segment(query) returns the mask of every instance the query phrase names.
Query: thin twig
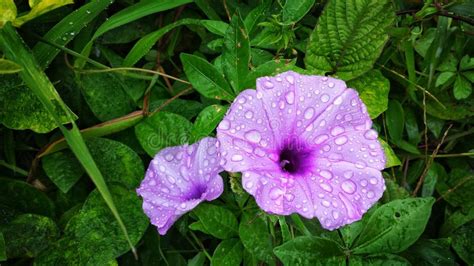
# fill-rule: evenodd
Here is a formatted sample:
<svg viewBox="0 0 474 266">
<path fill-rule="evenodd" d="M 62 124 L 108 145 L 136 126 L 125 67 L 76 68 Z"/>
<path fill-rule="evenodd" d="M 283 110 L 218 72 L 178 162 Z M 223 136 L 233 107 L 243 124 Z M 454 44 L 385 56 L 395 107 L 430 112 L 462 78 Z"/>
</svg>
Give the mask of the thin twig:
<svg viewBox="0 0 474 266">
<path fill-rule="evenodd" d="M 166 101 L 150 114 L 151 115 L 152 115 L 160 111 L 169 104 L 176 99 L 181 96 L 191 91 L 192 91 L 193 88 L 191 87 L 188 88 L 180 92 L 171 98 Z"/>
<path fill-rule="evenodd" d="M 436 202 L 438 202 L 442 199 L 444 198 L 449 194 L 453 192 L 465 183 L 471 180 L 472 179 L 474 179 L 474 176 L 468 176 L 462 180 L 452 188 L 448 189 L 446 192 L 439 197 L 437 198 Z"/>
<path fill-rule="evenodd" d="M 86 73 L 84 74 L 91 73 L 114 72 L 115 71 L 119 72 L 122 71 L 134 71 L 148 73 L 156 75 L 158 75 L 181 82 L 185 84 L 192 84 L 187 81 L 177 78 L 162 72 L 146 69 L 137 68 L 129 67 L 118 67 L 118 68 L 98 69 L 79 70 L 75 69 L 76 72 L 81 73 Z"/>
<path fill-rule="evenodd" d="M 433 152 L 432 156 L 428 157 L 428 159 L 422 174 L 419 179 L 417 184 L 412 194 L 414 196 L 416 196 L 421 187 L 428 172 L 430 168 L 432 163 L 433 163 L 440 148 L 444 142 L 447 135 L 453 124 L 450 124 L 446 131 L 445 131 L 443 136 L 440 142 L 437 146 Z"/>
</svg>

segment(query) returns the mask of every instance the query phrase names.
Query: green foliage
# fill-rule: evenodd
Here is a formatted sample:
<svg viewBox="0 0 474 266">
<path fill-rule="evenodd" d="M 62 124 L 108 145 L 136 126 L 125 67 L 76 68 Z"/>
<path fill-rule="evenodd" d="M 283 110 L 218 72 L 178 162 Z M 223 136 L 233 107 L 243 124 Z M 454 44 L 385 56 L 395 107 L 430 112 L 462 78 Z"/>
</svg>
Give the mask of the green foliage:
<svg viewBox="0 0 474 266">
<path fill-rule="evenodd" d="M 473 265 L 474 187 L 473 162 L 474 70 L 473 5 L 468 1 L 384 1 L 369 0 L 289 1 L 185 0 L 173 1 L 101 0 L 89 1 L 41 0 L 19 1 L 5 0 L 0 2 L 0 259 L 6 265 L 28 264 L 45 265 L 314 265 Z M 278 74 L 288 70 L 306 74 L 327 75 L 343 79 L 349 88 L 355 89 L 366 106 L 385 153 L 386 163 L 383 173 L 386 188 L 383 197 L 357 221 L 333 231 L 324 230 L 317 219 L 307 220 L 296 214 L 286 217 L 263 213 L 241 185 L 241 174 L 221 172 L 225 186 L 222 196 L 210 203 L 203 203 L 177 221 L 165 236 L 160 236 L 142 211 L 142 202 L 135 191 L 143 178 L 145 168 L 156 153 L 167 147 L 195 142 L 206 136 L 215 136 L 215 130 L 235 97 L 244 89 L 255 89 L 256 78 Z"/>
<path fill-rule="evenodd" d="M 354 1 L 332 0 L 327 4 L 309 41 L 307 49 L 308 54 L 305 58 L 306 67 L 313 70 L 314 72 L 323 74 L 327 72 L 335 74 L 341 78 L 349 80 L 357 77 L 370 70 L 382 51 L 383 47 L 388 39 L 387 28 L 393 23 L 394 17 L 392 4 L 388 1 L 379 1 L 375 0 L 363 1 L 358 0 Z"/>
</svg>

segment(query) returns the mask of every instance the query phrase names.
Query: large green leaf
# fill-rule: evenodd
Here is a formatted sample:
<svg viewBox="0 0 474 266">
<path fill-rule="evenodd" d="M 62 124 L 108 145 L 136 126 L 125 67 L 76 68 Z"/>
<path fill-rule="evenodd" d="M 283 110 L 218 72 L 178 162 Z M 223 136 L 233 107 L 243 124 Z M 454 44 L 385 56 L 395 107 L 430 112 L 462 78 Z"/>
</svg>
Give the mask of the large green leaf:
<svg viewBox="0 0 474 266">
<path fill-rule="evenodd" d="M 66 227 L 63 237 L 42 253 L 35 261 L 37 265 L 56 265 L 60 264 L 75 265 L 103 265 L 123 254 L 130 249 L 126 239 L 120 229 L 117 222 L 98 191 L 94 190 L 89 196 L 84 205 L 81 211 L 71 218 Z M 141 201 L 134 191 L 130 191 L 118 185 L 109 186 L 117 207 L 121 212 L 124 224 L 128 230 L 131 242 L 135 245 L 141 238 L 148 226 L 148 220 L 141 208 Z"/>
<path fill-rule="evenodd" d="M 145 119 L 135 126 L 135 133 L 140 143 L 146 152 L 152 157 L 160 150 L 166 147 L 180 145 L 188 143 L 189 139 L 189 135 L 193 125 L 188 120 L 181 116 L 171 113 L 163 112 L 159 112 Z"/>
<path fill-rule="evenodd" d="M 300 0 L 298 1 L 286 1 L 285 5 L 283 6 L 282 13 L 282 19 L 284 23 L 288 24 L 295 23 L 302 19 L 310 10 L 314 4 L 316 0 Z"/>
<path fill-rule="evenodd" d="M 329 72 L 334 73 L 341 78 L 347 80 L 355 78 L 371 69 L 375 61 L 379 56 L 388 38 L 386 31 L 387 27 L 391 25 L 395 17 L 391 2 L 387 0 L 354 0 L 350 1 L 340 0 L 330 0 L 326 6 L 309 41 L 306 53 L 305 61 L 306 67 L 320 73 Z"/>
<path fill-rule="evenodd" d="M 222 120 L 228 108 L 220 105 L 210 105 L 201 111 L 195 120 L 194 125 L 191 131 L 191 143 L 192 143 L 202 138 L 207 136 L 212 133 L 218 124 Z"/>
<path fill-rule="evenodd" d="M 412 265 L 409 261 L 402 257 L 397 255 L 391 254 L 375 254 L 373 255 L 364 257 L 360 256 L 351 256 L 349 259 L 349 265 L 354 266 L 387 266 L 385 265 L 394 266 L 410 266 Z"/>
<path fill-rule="evenodd" d="M 39 133 L 45 133 L 57 128 L 57 124 L 53 117 L 51 116 L 31 89 L 24 85 L 17 75 L 0 75 L 0 122 L 9 128 L 20 130 L 30 129 Z M 58 106 L 55 106 L 57 114 L 60 118 L 62 123 L 67 123 L 69 119 Z"/>
<path fill-rule="evenodd" d="M 388 104 L 388 109 L 386 113 L 386 119 L 387 129 L 390 136 L 391 140 L 397 143 L 401 141 L 403 136 L 405 121 L 404 111 L 401 103 L 396 100 L 390 100 Z"/>
<path fill-rule="evenodd" d="M 125 84 L 123 77 L 117 74 L 109 73 L 95 73 L 93 74 L 86 74 L 78 77 L 78 83 L 80 86 L 85 99 L 92 111 L 99 120 L 106 121 L 123 116 L 133 111 L 136 107 L 132 99 L 128 93 L 127 95 L 127 86 L 131 84 Z M 113 100 L 109 99 L 113 94 Z M 143 90 L 146 86 L 144 83 Z"/>
<path fill-rule="evenodd" d="M 205 203 L 201 203 L 193 212 L 198 218 L 206 233 L 210 234 L 215 237 L 221 239 L 227 239 L 237 235 L 238 231 L 238 225 L 237 220 L 234 214 L 229 210 L 223 207 L 211 204 Z"/>
<path fill-rule="evenodd" d="M 184 70 L 189 80 L 195 89 L 204 96 L 212 99 L 233 100 L 234 96 L 229 85 L 221 73 L 219 73 L 218 69 L 204 59 L 197 56 L 182 53 L 181 56 L 181 60 L 183 64 Z"/>
<path fill-rule="evenodd" d="M 412 198 L 392 201 L 378 208 L 373 214 L 368 221 L 354 245 L 353 254 L 371 254 L 387 252 L 388 253 L 395 253 L 403 251 L 415 242 L 423 232 L 430 216 L 431 212 L 431 208 L 435 201 L 434 198 Z"/>
<path fill-rule="evenodd" d="M 216 248 L 212 257 L 211 266 L 215 266 L 226 265 L 231 266 L 236 265 L 240 265 L 242 258 L 243 248 L 242 243 L 240 243 L 239 239 L 226 239 L 221 242 Z"/>
<path fill-rule="evenodd" d="M 0 178 L 0 214 L 1 212 L 2 206 L 8 207 L 14 210 L 18 213 L 32 213 L 49 217 L 54 217 L 54 206 L 52 201 L 42 192 L 25 182 L 14 180 L 12 179 Z M 5 221 L 0 220 L 0 224 Z"/>
<path fill-rule="evenodd" d="M 96 1 L 91 1 L 68 15 L 50 29 L 43 37 L 47 41 L 51 42 L 58 45 L 64 46 L 77 36 L 78 33 L 102 12 L 106 8 L 113 3 L 113 0 L 94 0 Z M 41 68 L 46 68 L 49 64 L 57 55 L 61 50 L 49 44 L 43 42 L 39 42 L 33 47 L 33 52 Z"/>
<path fill-rule="evenodd" d="M 355 89 L 359 92 L 359 96 L 367 107 L 367 110 L 371 118 L 374 119 L 386 110 L 387 110 L 388 100 L 388 96 L 390 88 L 390 83 L 388 79 L 383 76 L 379 70 L 371 70 L 362 76 L 348 82 L 348 86 Z"/>
<path fill-rule="evenodd" d="M 461 257 L 463 261 L 469 265 L 474 264 L 474 221 L 473 221 L 461 227 L 454 232 L 453 237 L 453 241 L 452 245 L 457 254 Z"/>
<path fill-rule="evenodd" d="M 275 255 L 282 261 L 284 265 L 345 265 L 345 257 L 339 245 L 335 242 L 329 239 L 312 236 L 300 236 L 277 247 L 274 250 Z"/>
<path fill-rule="evenodd" d="M 49 245 L 59 237 L 59 231 L 53 220 L 47 217 L 33 214 L 24 214 L 17 217 L 12 221 L 6 225 L 0 226 L 0 230 L 4 236 L 6 248 L 6 253 L 8 258 L 27 257 L 34 257 L 49 246 Z"/>
<path fill-rule="evenodd" d="M 249 73 L 250 53 L 250 46 L 249 37 L 244 23 L 239 15 L 234 15 L 232 18 L 231 23 L 224 37 L 224 46 L 222 56 L 224 71 L 227 78 L 235 92 L 238 93 L 245 88 L 244 83 L 248 73 Z"/>
<path fill-rule="evenodd" d="M 239 235 L 242 242 L 245 248 L 255 257 L 259 260 L 263 261 L 269 264 L 273 259 L 272 249 L 273 249 L 271 236 L 268 230 L 268 227 L 265 221 L 261 217 L 255 216 L 258 214 L 244 213 L 241 219 L 239 227 Z"/>
<path fill-rule="evenodd" d="M 109 183 L 114 182 L 120 183 L 126 187 L 131 189 L 136 187 L 140 182 L 144 175 L 144 170 L 143 163 L 138 155 L 130 148 L 120 142 L 108 139 L 98 138 L 92 138 L 87 140 L 87 145 L 101 172 L 103 172 L 105 180 Z M 55 184 L 65 193 L 75 184 L 84 173 L 83 169 L 70 151 L 61 151 L 47 156 L 43 158 L 43 167 L 46 173 Z"/>
<path fill-rule="evenodd" d="M 453 266 L 458 265 L 456 262 L 456 258 L 450 248 L 451 240 L 447 238 L 443 239 L 421 239 L 403 253 L 403 256 L 412 262 L 413 265 L 432 265 Z"/>
</svg>

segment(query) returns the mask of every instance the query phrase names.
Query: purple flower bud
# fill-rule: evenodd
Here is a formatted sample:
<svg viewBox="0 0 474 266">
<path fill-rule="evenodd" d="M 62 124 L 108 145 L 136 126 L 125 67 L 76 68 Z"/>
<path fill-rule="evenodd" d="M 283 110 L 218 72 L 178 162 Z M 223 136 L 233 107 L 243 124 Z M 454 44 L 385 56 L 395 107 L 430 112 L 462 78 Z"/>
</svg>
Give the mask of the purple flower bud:
<svg viewBox="0 0 474 266">
<path fill-rule="evenodd" d="M 145 177 L 137 191 L 137 192 L 143 199 L 143 207 L 144 211 L 150 219 L 152 224 L 158 227 L 158 232 L 163 236 L 168 230 L 181 216 L 194 208 L 203 201 L 211 201 L 219 197 L 223 191 L 223 180 L 219 174 L 222 170 L 219 161 L 220 157 L 216 147 L 217 142 L 215 138 L 205 138 L 194 144 L 167 148 L 160 151 L 151 162 L 146 173 Z"/>
<path fill-rule="evenodd" d="M 217 132 L 224 169 L 231 172 L 242 172 L 242 184 L 245 190 L 254 196 L 259 206 L 266 212 L 282 215 L 297 213 L 307 218 L 317 217 L 324 228 L 332 230 L 361 219 L 362 215 L 382 196 L 385 187 L 381 172 L 385 163 L 384 153 L 377 139 L 377 133 L 371 129 L 372 123 L 365 106 L 355 90 L 347 88 L 344 81 L 327 77 L 302 75 L 289 71 L 273 77 L 264 77 L 257 79 L 257 90 L 245 90 L 236 98 L 225 117 L 218 127 Z"/>
</svg>

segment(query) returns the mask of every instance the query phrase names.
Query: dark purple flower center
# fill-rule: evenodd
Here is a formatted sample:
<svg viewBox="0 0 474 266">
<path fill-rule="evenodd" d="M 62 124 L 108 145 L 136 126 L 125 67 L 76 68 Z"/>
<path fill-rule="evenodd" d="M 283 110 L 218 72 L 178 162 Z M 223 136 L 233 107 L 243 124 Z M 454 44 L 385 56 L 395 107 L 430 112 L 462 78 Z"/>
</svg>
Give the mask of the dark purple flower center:
<svg viewBox="0 0 474 266">
<path fill-rule="evenodd" d="M 280 152 L 279 157 L 279 165 L 282 171 L 286 172 L 293 175 L 304 174 L 311 166 L 310 164 L 312 160 L 312 152 L 302 145 L 286 144 Z"/>
<path fill-rule="evenodd" d="M 206 187 L 202 185 L 194 185 L 191 189 L 185 196 L 185 200 L 187 201 L 196 199 L 200 199 L 203 193 L 204 194 L 206 191 Z"/>
</svg>

